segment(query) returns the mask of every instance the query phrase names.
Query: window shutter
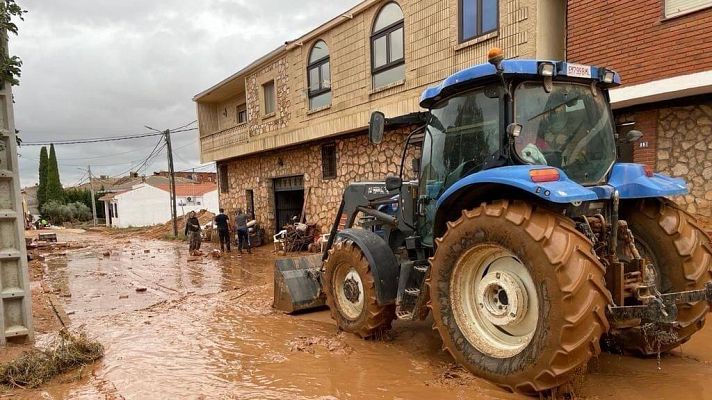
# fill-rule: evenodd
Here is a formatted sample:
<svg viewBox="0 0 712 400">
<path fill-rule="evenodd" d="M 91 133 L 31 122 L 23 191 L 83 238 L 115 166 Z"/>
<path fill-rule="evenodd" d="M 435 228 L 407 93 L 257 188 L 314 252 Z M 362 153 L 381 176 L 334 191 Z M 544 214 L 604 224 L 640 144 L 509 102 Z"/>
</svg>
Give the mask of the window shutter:
<svg viewBox="0 0 712 400">
<path fill-rule="evenodd" d="M 670 17 L 689 12 L 709 6 L 712 6 L 712 0 L 665 0 L 665 16 Z"/>
</svg>

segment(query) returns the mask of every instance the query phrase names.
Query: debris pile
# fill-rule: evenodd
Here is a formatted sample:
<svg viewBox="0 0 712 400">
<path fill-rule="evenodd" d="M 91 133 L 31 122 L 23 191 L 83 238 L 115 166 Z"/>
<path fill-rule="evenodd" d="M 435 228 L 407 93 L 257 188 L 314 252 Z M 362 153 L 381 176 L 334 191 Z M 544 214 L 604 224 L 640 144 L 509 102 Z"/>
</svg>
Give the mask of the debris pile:
<svg viewBox="0 0 712 400">
<path fill-rule="evenodd" d="M 85 334 L 73 334 L 65 330 L 61 330 L 56 340 L 46 350 L 34 349 L 25 352 L 18 358 L 6 364 L 0 366 L 0 387 L 4 386 L 8 388 L 35 388 L 57 376 L 70 370 L 90 364 L 103 356 L 104 352 L 103 346 L 99 343 L 88 339 Z"/>
<path fill-rule="evenodd" d="M 143 235 L 155 239 L 164 239 L 173 235 L 173 224 L 172 219 L 163 224 L 144 229 Z M 199 210 L 196 214 L 201 226 L 210 225 L 213 221 L 215 214 L 206 210 Z M 179 235 L 181 235 L 185 226 L 187 215 L 178 218 L 178 227 Z"/>
<path fill-rule="evenodd" d="M 296 223 L 285 226 L 286 233 L 284 237 L 284 251 L 291 252 L 307 250 L 310 245 L 314 243 L 315 237 L 318 233 L 316 229 L 316 224 L 312 223 L 304 224 L 306 223 Z"/>
</svg>

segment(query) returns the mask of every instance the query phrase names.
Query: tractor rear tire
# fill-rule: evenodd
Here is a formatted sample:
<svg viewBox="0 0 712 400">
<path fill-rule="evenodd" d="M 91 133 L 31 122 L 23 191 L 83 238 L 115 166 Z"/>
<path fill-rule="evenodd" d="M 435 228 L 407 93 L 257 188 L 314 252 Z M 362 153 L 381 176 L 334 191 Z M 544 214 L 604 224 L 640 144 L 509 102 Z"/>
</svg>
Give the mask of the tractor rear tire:
<svg viewBox="0 0 712 400">
<path fill-rule="evenodd" d="M 326 302 L 330 310 L 332 318 L 336 321 L 339 328 L 344 331 L 354 333 L 363 338 L 378 337 L 384 332 L 390 329 L 392 321 L 395 317 L 395 305 L 378 305 L 374 280 L 369 263 L 362 251 L 356 244 L 349 240 L 345 240 L 336 243 L 330 251 L 325 263 L 324 284 L 324 291 L 326 295 Z"/>
<path fill-rule="evenodd" d="M 610 328 L 604 311 L 612 299 L 605 285 L 604 268 L 595 255 L 590 241 L 576 230 L 570 219 L 522 201 L 496 201 L 464 212 L 458 220 L 449 223 L 444 236 L 436 240 L 437 248 L 431 262 L 431 274 L 428 281 L 435 329 L 440 334 L 444 346 L 459 363 L 475 374 L 514 392 L 532 395 L 564 385 L 583 369 L 591 358 L 600 353 L 599 339 Z"/>
<path fill-rule="evenodd" d="M 706 282 L 712 281 L 712 253 L 708 236 L 698 224 L 696 218 L 681 209 L 671 201 L 658 199 L 644 199 L 635 203 L 624 215 L 644 257 L 650 258 L 659 276 L 657 280 L 658 290 L 662 293 L 704 289 Z M 689 340 L 691 336 L 703 327 L 710 307 L 706 301 L 678 305 L 678 327 L 672 329 L 675 336 L 673 340 L 657 344 L 654 340 L 646 338 L 641 327 L 625 328 L 613 336 L 616 343 L 622 350 L 645 356 L 655 355 L 659 352 L 666 352 Z"/>
</svg>

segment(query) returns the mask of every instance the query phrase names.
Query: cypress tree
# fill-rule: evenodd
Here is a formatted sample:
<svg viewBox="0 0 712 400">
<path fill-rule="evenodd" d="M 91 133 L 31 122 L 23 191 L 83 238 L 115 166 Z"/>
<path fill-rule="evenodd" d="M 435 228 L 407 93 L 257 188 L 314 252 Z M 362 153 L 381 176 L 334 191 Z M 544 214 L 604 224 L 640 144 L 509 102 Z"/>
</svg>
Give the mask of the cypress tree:
<svg viewBox="0 0 712 400">
<path fill-rule="evenodd" d="M 48 175 L 48 157 L 47 148 L 43 146 L 40 152 L 39 169 L 38 173 L 39 175 L 39 182 L 37 192 L 38 207 L 40 210 L 42 206 L 46 201 L 47 173 Z"/>
<path fill-rule="evenodd" d="M 45 200 L 48 201 L 55 200 L 63 203 L 63 189 L 60 181 L 58 165 L 55 150 L 53 144 L 50 146 L 47 178 L 46 195 Z"/>
</svg>

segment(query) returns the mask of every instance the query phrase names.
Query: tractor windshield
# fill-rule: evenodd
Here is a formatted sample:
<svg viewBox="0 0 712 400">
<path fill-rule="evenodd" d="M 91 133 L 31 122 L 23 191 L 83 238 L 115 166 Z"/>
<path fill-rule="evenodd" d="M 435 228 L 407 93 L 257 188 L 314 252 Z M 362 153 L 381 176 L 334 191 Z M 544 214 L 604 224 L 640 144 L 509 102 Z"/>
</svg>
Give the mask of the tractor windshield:
<svg viewBox="0 0 712 400">
<path fill-rule="evenodd" d="M 603 179 L 614 161 L 616 156 L 614 132 L 610 113 L 604 96 L 600 89 L 587 85 L 562 82 L 554 82 L 552 90 L 548 93 L 541 82 L 526 82 L 519 85 L 515 94 L 515 121 L 523 126 L 521 133 L 515 140 L 515 148 L 518 155 L 522 160 L 530 164 L 554 166 L 560 168 L 573 180 L 581 184 L 597 184 Z"/>
</svg>

